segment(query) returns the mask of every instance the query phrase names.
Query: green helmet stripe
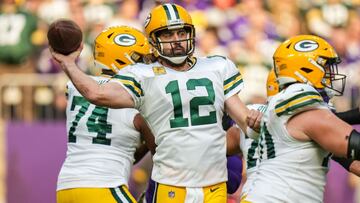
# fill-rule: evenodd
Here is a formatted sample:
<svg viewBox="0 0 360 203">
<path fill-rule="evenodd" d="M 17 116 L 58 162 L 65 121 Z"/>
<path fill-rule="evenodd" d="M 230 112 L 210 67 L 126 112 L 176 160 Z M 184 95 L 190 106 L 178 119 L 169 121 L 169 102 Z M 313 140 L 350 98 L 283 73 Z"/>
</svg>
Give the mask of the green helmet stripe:
<svg viewBox="0 0 360 203">
<path fill-rule="evenodd" d="M 181 18 L 179 17 L 179 13 L 175 5 L 173 4 L 172 3 L 172 7 L 175 13 L 176 17 L 176 19 L 177 19 Z"/>
<path fill-rule="evenodd" d="M 175 5 L 173 4 L 164 4 L 163 7 L 166 13 L 168 20 L 178 20 L 179 18 L 179 13 Z"/>
<path fill-rule="evenodd" d="M 163 7 L 166 13 L 168 21 L 169 20 L 171 20 L 171 16 L 168 8 L 166 4 L 164 4 Z"/>
</svg>

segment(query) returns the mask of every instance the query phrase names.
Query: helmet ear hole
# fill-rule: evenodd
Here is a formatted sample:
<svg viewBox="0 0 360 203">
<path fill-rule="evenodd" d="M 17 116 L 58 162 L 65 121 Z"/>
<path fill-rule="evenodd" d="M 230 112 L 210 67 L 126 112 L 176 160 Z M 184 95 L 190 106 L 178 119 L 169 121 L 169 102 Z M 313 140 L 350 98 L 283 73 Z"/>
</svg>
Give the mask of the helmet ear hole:
<svg viewBox="0 0 360 203">
<path fill-rule="evenodd" d="M 303 67 L 299 69 L 305 72 L 305 73 L 309 73 L 313 71 L 314 70 L 304 67 Z"/>
<path fill-rule="evenodd" d="M 126 64 L 126 63 L 118 59 L 114 60 L 120 65 L 122 66 Z"/>
</svg>

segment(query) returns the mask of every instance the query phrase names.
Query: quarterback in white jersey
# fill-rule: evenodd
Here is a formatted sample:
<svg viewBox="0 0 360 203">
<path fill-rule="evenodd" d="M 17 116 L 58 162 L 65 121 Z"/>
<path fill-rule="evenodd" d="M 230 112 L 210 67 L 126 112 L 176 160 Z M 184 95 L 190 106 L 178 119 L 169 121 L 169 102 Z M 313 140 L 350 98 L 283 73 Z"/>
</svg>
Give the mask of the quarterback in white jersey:
<svg viewBox="0 0 360 203">
<path fill-rule="evenodd" d="M 225 100 L 239 92 L 243 86 L 241 75 L 233 63 L 224 57 L 215 56 L 210 58 L 193 58 L 192 68 L 185 72 L 179 72 L 157 63 L 147 65 L 143 64 L 136 64 L 122 69 L 114 79 L 124 85 L 135 101 L 135 106 L 149 123 L 151 129 L 155 136 L 155 142 L 158 147 L 153 159 L 154 165 L 152 175 L 153 180 L 165 184 L 177 186 L 202 187 L 226 181 L 225 134 L 221 127 Z M 206 158 L 200 156 L 206 154 Z"/>
<path fill-rule="evenodd" d="M 67 155 L 58 177 L 57 190 L 57 203 L 63 203 L 74 202 L 81 203 L 102 202 L 106 203 L 125 202 L 137 202 L 128 191 L 128 181 L 134 159 L 134 155 L 137 148 L 140 145 L 141 137 L 147 141 L 147 145 L 154 153 L 154 146 L 153 136 L 145 121 L 140 115 L 138 111 L 132 108 L 122 109 L 113 109 L 92 104 L 83 97 L 72 83 L 68 81 L 67 88 L 67 94 L 68 102 L 66 112 L 66 122 L 68 137 Z M 102 69 L 102 75 L 90 77 L 99 84 L 107 83 L 116 72 L 127 64 L 134 63 L 133 59 L 125 57 L 136 54 L 136 58 L 140 60 L 144 55 L 150 53 L 150 48 L 146 38 L 141 32 L 129 27 L 122 26 L 120 27 L 112 27 L 102 32 L 95 40 L 95 47 L 94 56 L 96 66 Z M 124 48 L 121 36 L 128 38 L 132 37 L 138 41 L 129 45 L 128 40 Z"/>
<path fill-rule="evenodd" d="M 261 123 L 261 130 L 259 142 L 260 162 L 253 176 L 253 181 L 245 184 L 245 189 L 242 194 L 242 202 L 322 202 L 330 152 L 340 157 L 354 157 L 348 150 L 355 147 L 350 143 L 351 138 L 358 136 L 351 126 L 338 119 L 330 110 L 327 103 L 327 97 L 334 93 L 342 94 L 344 85 L 345 76 L 337 73 L 337 65 L 340 61 L 332 47 L 324 40 L 318 37 L 309 35 L 301 35 L 289 39 L 280 45 L 274 54 L 275 73 L 280 86 L 281 91 L 270 99 Z M 338 86 L 334 85 L 336 81 L 344 82 Z"/>
</svg>

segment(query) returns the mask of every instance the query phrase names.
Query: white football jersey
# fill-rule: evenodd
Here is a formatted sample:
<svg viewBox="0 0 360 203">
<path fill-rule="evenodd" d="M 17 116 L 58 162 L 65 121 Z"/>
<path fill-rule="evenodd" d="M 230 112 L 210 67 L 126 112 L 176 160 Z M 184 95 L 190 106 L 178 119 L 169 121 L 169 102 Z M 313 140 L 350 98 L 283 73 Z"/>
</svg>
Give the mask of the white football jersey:
<svg viewBox="0 0 360 203">
<path fill-rule="evenodd" d="M 192 67 L 187 71 L 179 71 L 163 66 L 157 62 L 152 64 L 136 64 L 122 69 L 114 79 L 123 85 L 133 97 L 136 107 L 148 122 L 154 135 L 157 146 L 156 152 L 153 158 L 153 164 L 152 178 L 157 182 L 168 185 L 190 187 L 203 187 L 227 181 L 226 158 L 226 146 L 225 133 L 222 128 L 222 121 L 225 100 L 239 92 L 243 86 L 242 77 L 235 65 L 228 59 L 218 56 L 204 58 L 195 58 Z"/>
<path fill-rule="evenodd" d="M 246 170 L 246 180 L 247 182 L 251 181 L 253 172 L 255 171 L 257 166 L 258 166 L 259 160 L 259 154 L 258 139 L 254 139 L 247 137 L 246 138 L 244 134 L 241 130 L 242 135 L 240 140 L 241 150 L 242 152 Z M 263 104 L 249 104 L 251 105 L 247 105 L 248 109 L 252 109 L 257 110 L 263 113 L 264 113 L 267 107 L 267 105 Z"/>
<path fill-rule="evenodd" d="M 327 105 L 317 91 L 311 86 L 304 84 L 293 84 L 270 99 L 261 123 L 261 131 L 259 139 L 259 155 L 260 162 L 254 173 L 251 181 L 245 183 L 244 189 L 242 194 L 244 201 L 255 202 L 322 202 L 326 176 L 328 165 L 329 153 L 323 149 L 316 143 L 312 141 L 298 141 L 290 135 L 286 128 L 287 121 L 293 116 L 305 111 L 313 109 L 328 109 Z"/>
<path fill-rule="evenodd" d="M 71 82 L 67 83 L 68 91 L 68 102 L 66 112 L 67 121 L 66 122 L 68 136 L 67 155 L 60 172 L 57 185 L 57 190 L 82 187 L 105 188 L 116 187 L 122 185 L 127 185 L 131 169 L 134 159 L 134 153 L 140 141 L 140 134 L 135 128 L 133 122 L 135 115 L 139 112 L 135 109 L 111 109 L 94 105 L 90 103 L 79 93 Z M 103 77 L 93 77 L 99 84 L 108 82 L 109 78 Z"/>
</svg>

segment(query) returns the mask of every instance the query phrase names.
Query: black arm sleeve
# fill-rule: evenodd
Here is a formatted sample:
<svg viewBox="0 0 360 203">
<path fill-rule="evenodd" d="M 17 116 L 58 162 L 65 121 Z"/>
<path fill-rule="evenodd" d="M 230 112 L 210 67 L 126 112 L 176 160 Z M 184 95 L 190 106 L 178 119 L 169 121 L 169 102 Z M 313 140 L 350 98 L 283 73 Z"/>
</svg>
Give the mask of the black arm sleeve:
<svg viewBox="0 0 360 203">
<path fill-rule="evenodd" d="M 350 167 L 351 163 L 355 160 L 347 158 L 335 157 L 333 156 L 331 159 L 335 161 L 345 168 L 348 172 L 350 169 Z"/>
<path fill-rule="evenodd" d="M 355 108 L 357 109 L 354 109 L 344 112 L 335 113 L 335 114 L 337 117 L 351 125 L 358 124 L 360 124 L 360 113 L 359 108 Z"/>
<path fill-rule="evenodd" d="M 347 158 L 348 158 L 356 160 L 360 160 L 360 133 L 355 130 L 352 130 L 352 131 L 348 137 L 348 141 Z"/>
</svg>

